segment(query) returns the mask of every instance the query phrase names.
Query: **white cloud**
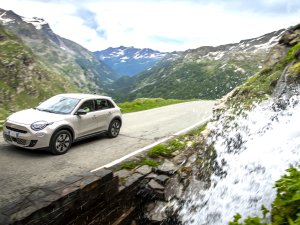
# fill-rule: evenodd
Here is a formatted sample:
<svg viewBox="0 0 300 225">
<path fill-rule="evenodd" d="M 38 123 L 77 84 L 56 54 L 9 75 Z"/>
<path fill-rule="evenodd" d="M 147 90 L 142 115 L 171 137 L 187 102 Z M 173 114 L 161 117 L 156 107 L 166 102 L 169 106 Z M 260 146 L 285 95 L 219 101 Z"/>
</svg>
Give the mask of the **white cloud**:
<svg viewBox="0 0 300 225">
<path fill-rule="evenodd" d="M 281 9 L 284 1 L 278 0 L 274 1 L 268 0 L 248 2 L 245 6 L 241 5 L 241 1 L 233 1 L 227 4 L 222 1 L 184 1 L 166 0 L 162 1 L 112 0 L 64 1 L 0 0 L 0 7 L 13 10 L 20 15 L 31 17 L 35 16 L 43 18 L 48 21 L 53 30 L 59 35 L 74 41 L 93 51 L 123 45 L 143 48 L 147 47 L 163 51 L 184 50 L 190 48 L 196 48 L 205 45 L 216 45 L 237 42 L 243 39 L 255 37 L 272 31 L 290 26 L 300 22 L 298 17 L 300 10 L 294 0 L 287 1 L 285 10 Z"/>
</svg>

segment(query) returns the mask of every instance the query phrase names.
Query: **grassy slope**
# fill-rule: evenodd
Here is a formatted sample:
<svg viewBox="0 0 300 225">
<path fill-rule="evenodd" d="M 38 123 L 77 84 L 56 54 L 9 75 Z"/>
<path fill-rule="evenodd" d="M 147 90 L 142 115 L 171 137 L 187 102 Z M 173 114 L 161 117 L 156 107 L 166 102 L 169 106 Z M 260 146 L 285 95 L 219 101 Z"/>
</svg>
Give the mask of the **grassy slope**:
<svg viewBox="0 0 300 225">
<path fill-rule="evenodd" d="M 243 105 L 244 108 L 249 108 L 253 102 L 260 102 L 265 99 L 269 98 L 272 93 L 281 74 L 286 66 L 295 59 L 294 54 L 300 47 L 300 42 L 294 46 L 290 48 L 285 57 L 273 66 L 263 68 L 260 72 L 251 77 L 242 85 L 236 88 L 228 102 L 231 107 L 237 107 Z M 289 73 L 292 79 L 297 79 L 297 75 L 300 71 L 299 61 L 290 68 Z"/>
<path fill-rule="evenodd" d="M 7 31 L 0 25 L 0 50 L 1 48 L 0 57 L 0 101 L 1 105 L 0 112 L 0 121 L 10 114 L 10 111 L 15 111 L 26 108 L 29 108 L 36 105 L 41 101 L 55 94 L 77 90 L 73 84 L 66 78 L 54 72 L 42 63 L 37 56 L 35 56 L 29 48 L 25 46 L 21 40 L 11 33 Z"/>
<path fill-rule="evenodd" d="M 169 105 L 174 104 L 183 103 L 181 102 L 193 101 L 191 100 L 177 100 L 173 99 L 153 98 L 140 98 L 142 99 L 137 99 L 131 102 L 129 102 L 119 103 L 118 105 L 122 110 L 123 113 L 135 112 L 160 107 Z"/>
</svg>

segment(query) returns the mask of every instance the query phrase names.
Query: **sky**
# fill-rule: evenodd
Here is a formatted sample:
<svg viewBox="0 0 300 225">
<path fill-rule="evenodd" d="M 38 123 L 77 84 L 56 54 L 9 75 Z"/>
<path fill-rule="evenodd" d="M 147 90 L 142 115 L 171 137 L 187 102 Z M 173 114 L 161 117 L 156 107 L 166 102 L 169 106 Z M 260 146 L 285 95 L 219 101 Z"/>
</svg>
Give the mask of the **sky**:
<svg viewBox="0 0 300 225">
<path fill-rule="evenodd" d="M 150 48 L 161 51 L 181 51 L 202 46 L 216 46 L 222 44 L 234 43 L 244 39 L 252 38 L 300 23 L 300 0 L 0 0 L 0 8 L 13 11 L 18 14 L 25 17 L 37 17 L 45 19 L 56 34 L 74 41 L 80 44 L 91 51 L 103 50 L 109 47 L 132 46 L 139 48 Z"/>
</svg>

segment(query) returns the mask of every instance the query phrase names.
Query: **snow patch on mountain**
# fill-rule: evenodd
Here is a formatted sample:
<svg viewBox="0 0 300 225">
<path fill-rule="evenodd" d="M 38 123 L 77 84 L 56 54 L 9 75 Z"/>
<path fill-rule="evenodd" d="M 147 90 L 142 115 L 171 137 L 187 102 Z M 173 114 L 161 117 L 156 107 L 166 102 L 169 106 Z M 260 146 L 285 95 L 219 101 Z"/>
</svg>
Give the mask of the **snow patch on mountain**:
<svg viewBox="0 0 300 225">
<path fill-rule="evenodd" d="M 44 19 L 35 17 L 31 18 L 22 17 L 22 19 L 24 22 L 32 24 L 37 30 L 38 30 L 42 29 L 43 25 L 46 25 L 47 23 Z"/>
<path fill-rule="evenodd" d="M 103 61 L 114 69 L 118 73 L 122 76 L 133 76 L 152 67 L 153 65 L 171 53 L 161 52 L 147 48 L 142 49 L 131 47 L 127 47 L 121 46 L 116 48 L 111 47 L 107 49 L 101 51 L 93 52 L 99 59 Z"/>
<path fill-rule="evenodd" d="M 10 18 L 5 18 L 5 16 L 6 12 L 5 12 L 1 14 L 0 17 L 0 22 L 1 20 L 4 25 L 5 25 L 9 23 L 14 22 L 14 20 Z"/>
</svg>

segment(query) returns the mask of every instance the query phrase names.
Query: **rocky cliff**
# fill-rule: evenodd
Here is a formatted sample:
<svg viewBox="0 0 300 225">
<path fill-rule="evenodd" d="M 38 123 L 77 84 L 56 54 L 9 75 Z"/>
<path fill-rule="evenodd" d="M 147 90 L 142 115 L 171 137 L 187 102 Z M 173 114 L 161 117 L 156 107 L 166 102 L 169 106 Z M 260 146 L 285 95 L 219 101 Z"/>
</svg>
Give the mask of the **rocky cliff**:
<svg viewBox="0 0 300 225">
<path fill-rule="evenodd" d="M 63 76 L 67 77 L 79 88 L 84 92 L 94 92 L 103 93 L 106 86 L 110 84 L 116 78 L 116 74 L 104 63 L 95 57 L 92 52 L 89 51 L 83 47 L 54 33 L 47 22 L 39 18 L 26 18 L 18 15 L 11 11 L 0 9 L 0 23 L 7 29 L 19 37 L 35 54 L 39 56 L 41 60 L 55 71 Z"/>
</svg>

